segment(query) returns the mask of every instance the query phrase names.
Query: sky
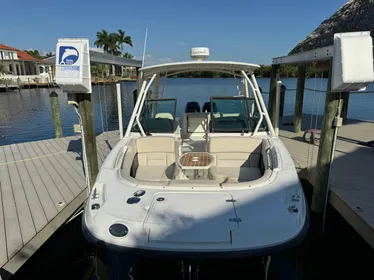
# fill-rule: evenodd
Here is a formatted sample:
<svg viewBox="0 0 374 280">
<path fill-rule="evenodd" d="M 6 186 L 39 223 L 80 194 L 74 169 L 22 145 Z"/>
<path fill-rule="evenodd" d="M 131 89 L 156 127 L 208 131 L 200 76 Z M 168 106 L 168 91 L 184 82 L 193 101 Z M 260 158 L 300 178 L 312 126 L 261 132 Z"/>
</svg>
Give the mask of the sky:
<svg viewBox="0 0 374 280">
<path fill-rule="evenodd" d="M 142 59 L 145 31 L 148 27 L 148 36 L 146 50 L 146 65 L 168 62 L 189 60 L 190 47 L 210 47 L 210 60 L 226 60 L 265 64 L 270 64 L 273 57 L 285 55 L 318 26 L 324 20 L 331 16 L 337 9 L 348 1 L 344 0 L 257 0 L 236 1 L 224 0 L 197 1 L 193 0 L 158 0 L 107 1 L 89 0 L 37 0 L 31 1 L 20 0 L 16 1 L 1 1 L 1 22 L 0 43 L 20 49 L 37 49 L 43 52 L 54 52 L 58 38 L 88 38 L 92 48 L 96 37 L 96 32 L 105 29 L 112 33 L 120 29 L 125 30 L 127 35 L 132 37 L 133 47 L 125 46 L 125 51 L 129 52 L 137 58 Z"/>
</svg>

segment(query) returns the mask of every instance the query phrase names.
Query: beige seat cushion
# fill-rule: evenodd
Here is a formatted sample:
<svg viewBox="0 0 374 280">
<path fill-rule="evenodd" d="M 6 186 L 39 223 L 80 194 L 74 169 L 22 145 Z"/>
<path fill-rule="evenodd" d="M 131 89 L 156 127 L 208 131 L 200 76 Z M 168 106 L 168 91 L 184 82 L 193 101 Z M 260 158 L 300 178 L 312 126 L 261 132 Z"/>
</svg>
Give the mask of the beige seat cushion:
<svg viewBox="0 0 374 280">
<path fill-rule="evenodd" d="M 176 142 L 174 137 L 161 137 L 153 136 L 151 137 L 143 137 L 136 140 L 137 152 L 137 166 L 135 178 L 139 180 L 150 181 L 157 181 L 164 180 L 173 179 L 174 175 L 175 165 L 175 161 L 178 155 L 178 143 Z"/>
<path fill-rule="evenodd" d="M 262 177 L 260 157 L 261 158 L 262 139 L 251 138 L 247 137 L 211 137 L 209 144 L 209 151 L 215 158 L 215 165 L 209 171 L 211 178 L 221 183 L 226 182 L 242 182 L 255 180 Z"/>
<path fill-rule="evenodd" d="M 212 167 L 210 170 L 210 174 L 212 177 L 212 179 L 217 181 L 221 183 L 226 182 L 241 182 L 250 181 L 258 179 L 262 177 L 262 173 L 260 169 L 261 168 L 253 167 Z"/>
<path fill-rule="evenodd" d="M 171 153 L 175 153 L 175 148 L 176 142 L 174 137 L 173 137 L 148 136 L 150 137 L 143 137 L 136 139 L 137 154 L 138 153 L 145 153 L 149 152 L 153 153 L 158 152 Z"/>
<path fill-rule="evenodd" d="M 166 166 L 139 166 L 136 173 L 136 177 L 134 178 L 146 181 L 161 181 L 166 180 L 173 179 L 174 173 L 175 165 L 171 165 L 166 168 L 164 167 Z"/>
<path fill-rule="evenodd" d="M 261 149 L 262 139 L 251 138 L 245 137 L 211 137 L 209 144 L 209 151 L 212 153 L 260 153 Z"/>
</svg>

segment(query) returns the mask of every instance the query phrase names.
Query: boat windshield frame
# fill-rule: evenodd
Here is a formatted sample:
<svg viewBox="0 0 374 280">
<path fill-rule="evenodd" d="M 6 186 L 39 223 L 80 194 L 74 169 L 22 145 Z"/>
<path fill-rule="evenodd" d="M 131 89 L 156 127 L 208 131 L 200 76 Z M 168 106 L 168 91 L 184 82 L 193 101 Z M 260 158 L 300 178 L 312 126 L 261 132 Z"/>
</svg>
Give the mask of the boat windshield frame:
<svg viewBox="0 0 374 280">
<path fill-rule="evenodd" d="M 242 78 L 244 89 L 244 96 L 249 99 L 249 87 L 250 87 L 253 95 L 254 101 L 257 107 L 259 115 L 259 120 L 255 128 L 252 132 L 254 136 L 259 130 L 263 120 L 266 121 L 267 130 L 271 137 L 277 137 L 275 132 L 260 90 L 253 71 L 260 66 L 253 64 L 230 62 L 197 61 L 196 61 L 192 62 L 186 62 L 165 64 L 141 68 L 139 72 L 138 82 L 138 86 L 141 85 L 138 97 L 132 114 L 126 131 L 125 137 L 129 137 L 136 123 L 142 136 L 146 136 L 147 134 L 142 126 L 139 118 L 142 112 L 145 101 L 151 85 L 155 82 L 155 89 L 158 93 L 159 78 L 163 77 L 167 77 L 176 73 L 184 73 L 194 71 L 197 69 L 204 72 L 209 71 L 215 71 L 233 74 L 234 77 L 239 76 Z"/>
</svg>

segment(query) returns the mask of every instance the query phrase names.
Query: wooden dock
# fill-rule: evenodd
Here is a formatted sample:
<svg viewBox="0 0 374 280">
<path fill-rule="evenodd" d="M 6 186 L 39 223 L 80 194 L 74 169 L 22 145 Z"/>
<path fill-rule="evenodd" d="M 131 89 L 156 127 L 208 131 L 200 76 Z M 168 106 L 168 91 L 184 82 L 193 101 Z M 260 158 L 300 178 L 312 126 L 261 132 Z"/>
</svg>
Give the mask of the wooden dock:
<svg viewBox="0 0 374 280">
<path fill-rule="evenodd" d="M 81 157 L 81 143 L 80 136 L 73 136 L 63 138 L 0 146 L 0 261 L 1 273 L 14 274 L 50 236 L 78 210 L 87 197 L 87 191 Z M 97 138 L 98 162 L 100 166 L 111 149 L 119 140 L 118 130 L 98 135 Z"/>
<path fill-rule="evenodd" d="M 374 249 L 374 148 L 362 144 L 374 140 L 374 122 L 349 119 L 339 130 L 334 161 L 330 178 L 330 195 L 329 202 L 367 242 Z M 315 145 L 308 144 L 302 139 L 303 133 L 297 134 L 293 132 L 293 127 L 289 125 L 281 125 L 293 122 L 293 116 L 285 116 L 280 121 L 280 129 L 279 136 L 288 149 L 295 162 L 295 166 L 298 168 L 300 177 L 307 180 L 313 185 L 315 185 L 316 168 L 316 163 L 318 152 L 318 140 Z M 310 128 L 310 115 L 303 115 L 302 122 L 302 130 L 306 130 Z M 321 128 L 322 117 L 320 116 L 317 124 L 317 128 Z"/>
</svg>

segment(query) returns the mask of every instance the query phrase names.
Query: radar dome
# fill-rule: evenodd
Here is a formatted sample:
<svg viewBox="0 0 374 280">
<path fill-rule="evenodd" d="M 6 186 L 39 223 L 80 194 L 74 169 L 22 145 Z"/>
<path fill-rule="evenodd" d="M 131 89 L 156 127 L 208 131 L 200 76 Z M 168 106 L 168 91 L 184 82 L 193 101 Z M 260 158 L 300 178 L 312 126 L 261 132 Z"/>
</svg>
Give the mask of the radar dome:
<svg viewBox="0 0 374 280">
<path fill-rule="evenodd" d="M 210 48 L 200 47 L 194 47 L 196 48 L 191 48 L 191 52 L 190 55 L 192 59 L 198 61 L 202 61 L 209 57 L 210 54 L 209 49 Z"/>
</svg>

